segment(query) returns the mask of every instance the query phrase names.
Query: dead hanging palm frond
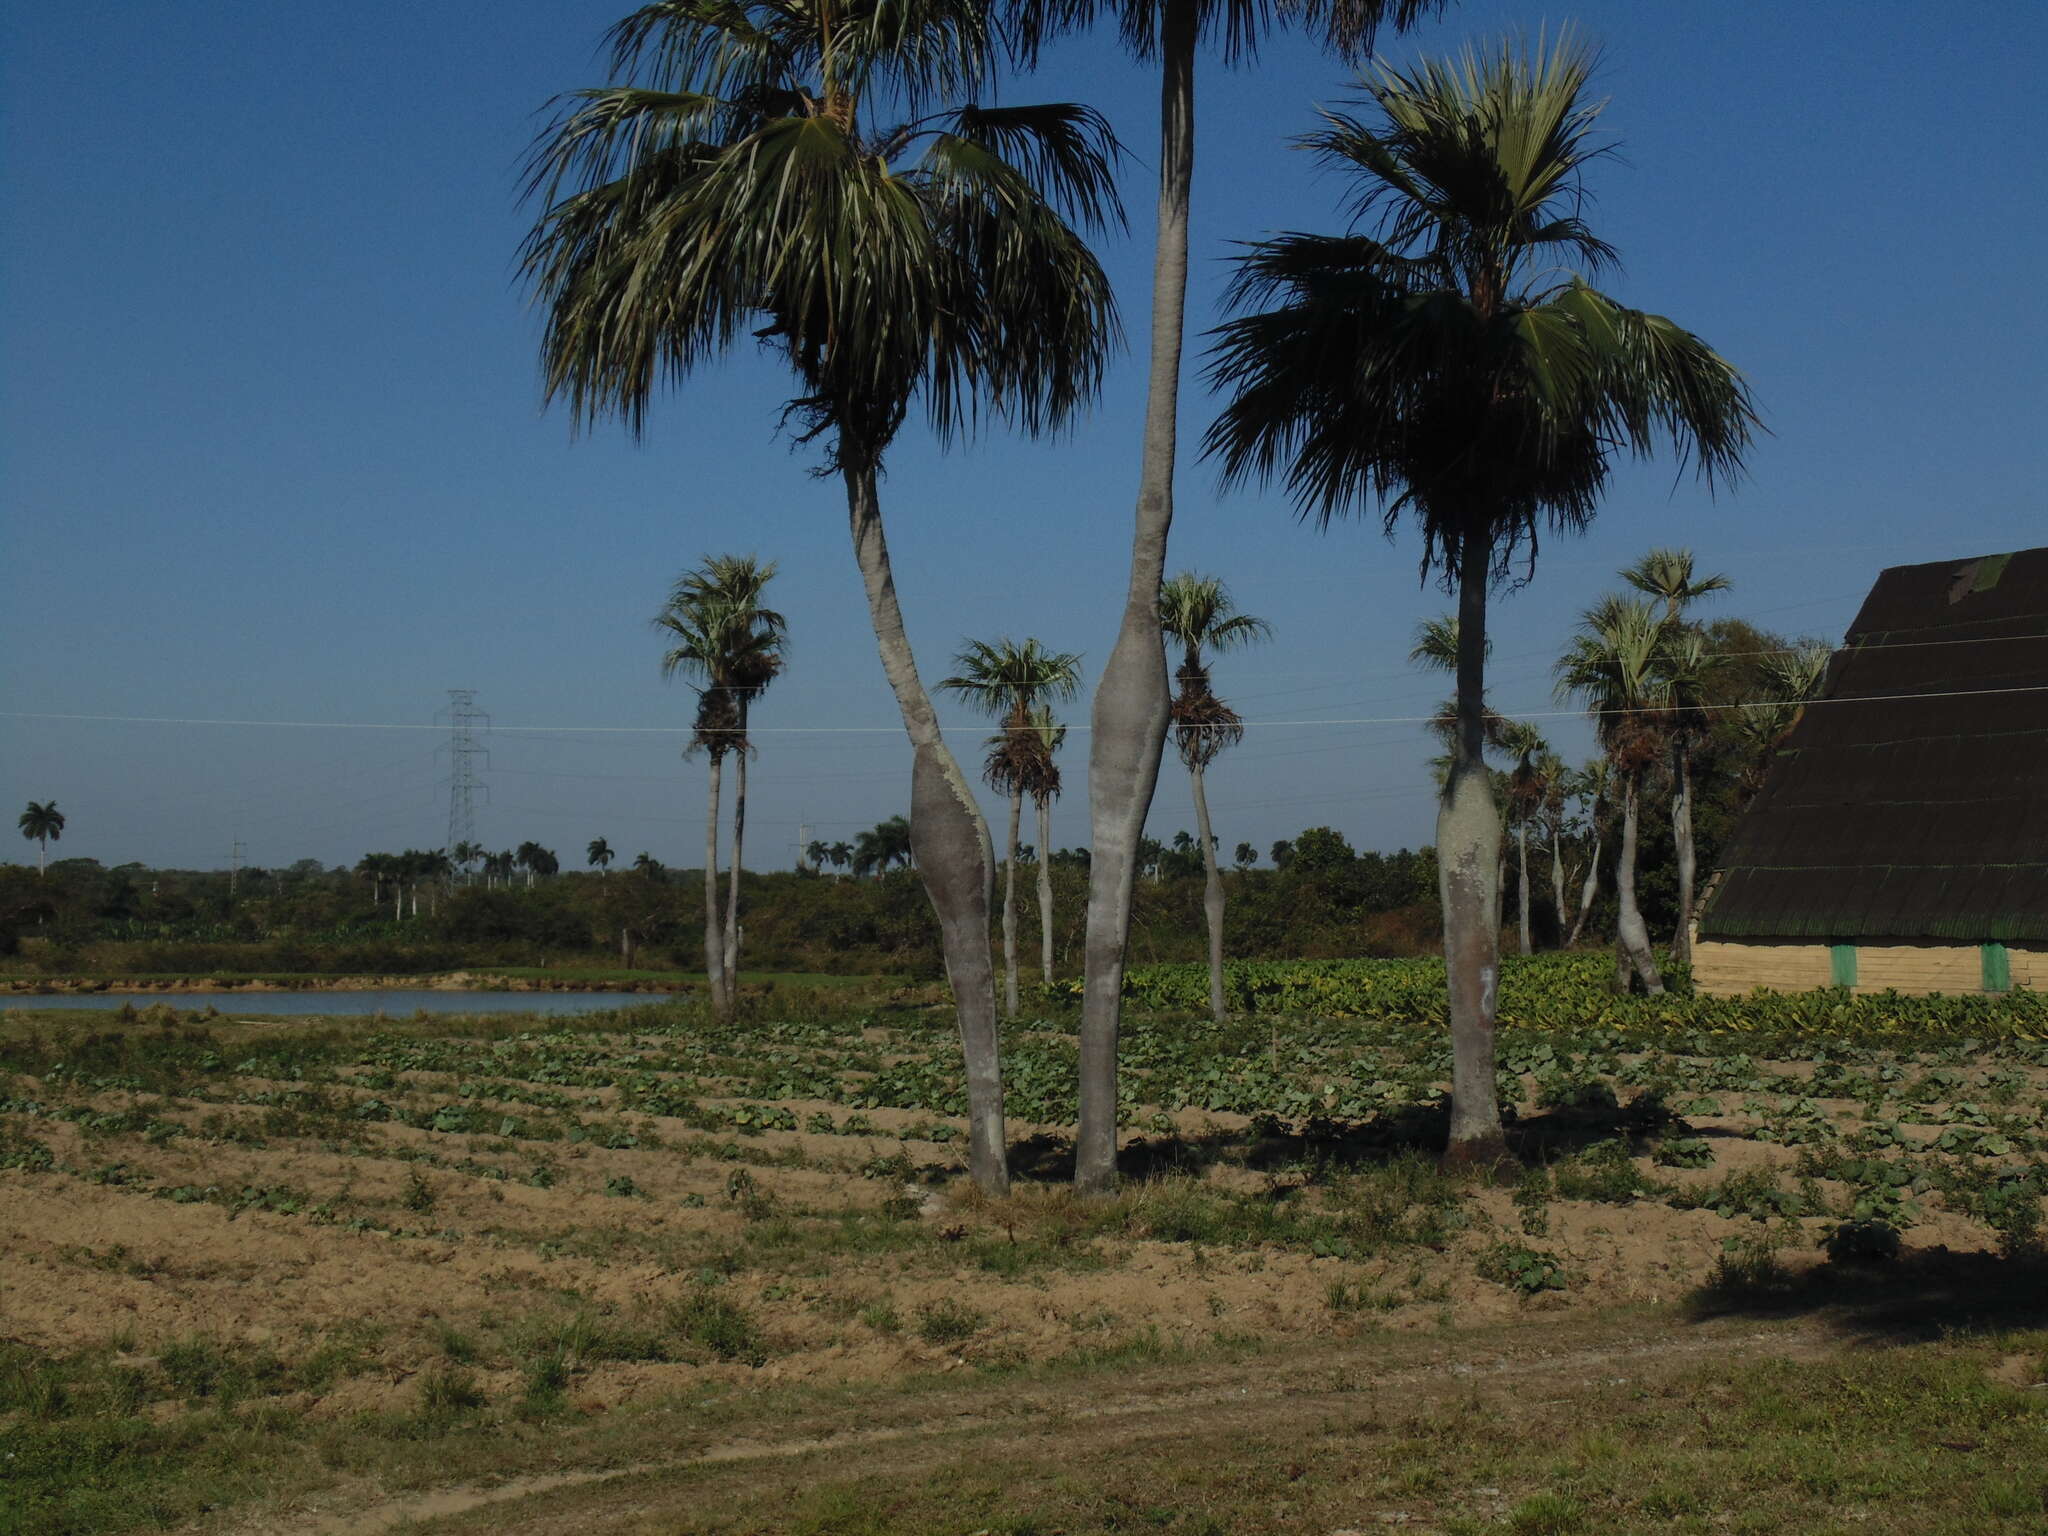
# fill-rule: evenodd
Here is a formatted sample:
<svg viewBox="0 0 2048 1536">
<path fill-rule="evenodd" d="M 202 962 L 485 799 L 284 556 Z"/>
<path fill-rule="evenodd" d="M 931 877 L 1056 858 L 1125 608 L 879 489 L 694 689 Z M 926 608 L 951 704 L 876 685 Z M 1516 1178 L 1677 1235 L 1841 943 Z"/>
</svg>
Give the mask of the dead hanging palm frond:
<svg viewBox="0 0 2048 1536">
<path fill-rule="evenodd" d="M 1176 749 L 1185 765 L 1191 769 L 1208 766 L 1225 749 L 1240 743 L 1245 732 L 1241 717 L 1212 691 L 1206 667 L 1182 665 L 1175 676 L 1179 686 L 1171 704 L 1171 719 Z"/>
</svg>

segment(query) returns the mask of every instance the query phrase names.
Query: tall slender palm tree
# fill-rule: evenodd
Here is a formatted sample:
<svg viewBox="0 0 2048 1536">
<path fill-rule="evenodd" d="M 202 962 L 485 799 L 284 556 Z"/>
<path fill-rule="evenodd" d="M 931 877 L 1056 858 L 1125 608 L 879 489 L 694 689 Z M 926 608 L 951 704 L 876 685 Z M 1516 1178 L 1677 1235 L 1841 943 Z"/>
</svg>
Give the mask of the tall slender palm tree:
<svg viewBox="0 0 2048 1536">
<path fill-rule="evenodd" d="M 38 879 L 45 877 L 47 843 L 52 840 L 60 840 L 67 821 L 54 802 L 37 802 L 30 800 L 18 819 L 18 828 L 25 839 L 37 842 L 39 846 Z"/>
<path fill-rule="evenodd" d="M 607 873 L 609 865 L 613 862 L 615 855 L 606 839 L 599 837 L 591 840 L 586 847 L 587 864 L 591 867 L 599 869 L 601 873 Z"/>
<path fill-rule="evenodd" d="M 1657 547 L 1619 573 L 1628 586 L 1663 602 L 1662 618 L 1666 627 L 1667 669 L 1675 712 L 1670 733 L 1671 772 L 1673 783 L 1671 811 L 1677 870 L 1679 909 L 1672 951 L 1675 962 L 1690 965 L 1691 930 L 1696 880 L 1696 857 L 1693 826 L 1692 759 L 1707 720 L 1697 705 L 1718 659 L 1711 654 L 1695 626 L 1686 626 L 1686 611 L 1698 598 L 1733 588 L 1725 574 L 1698 575 L 1693 551 L 1685 548 Z"/>
<path fill-rule="evenodd" d="M 1033 637 L 1019 643 L 1006 637 L 990 642 L 968 640 L 955 658 L 957 673 L 942 680 L 938 687 L 958 692 L 976 708 L 1000 721 L 999 733 L 991 738 L 984 768 L 984 781 L 1009 797 L 1008 833 L 1004 854 L 1004 886 L 1002 916 L 1005 1017 L 1016 1018 L 1019 1006 L 1015 890 L 1023 797 L 1044 774 L 1039 759 L 1045 749 L 1032 718 L 1040 704 L 1069 700 L 1079 691 L 1081 654 L 1049 652 Z"/>
<path fill-rule="evenodd" d="M 1597 897 L 1604 819 L 1609 805 L 1612 776 L 1610 761 L 1603 755 L 1592 759 L 1574 774 L 1569 781 L 1568 794 L 1586 807 L 1585 820 L 1590 846 L 1576 911 L 1564 944 L 1566 948 L 1575 947 Z"/>
<path fill-rule="evenodd" d="M 1491 1163 L 1505 1156 L 1493 1067 L 1500 821 L 1485 763 L 1484 661 L 1489 588 L 1509 578 L 1519 551 L 1530 574 L 1541 532 L 1581 529 L 1595 514 L 1614 457 L 1669 442 L 1712 483 L 1738 471 L 1756 418 L 1740 375 L 1700 339 L 1665 318 L 1624 307 L 1568 268 L 1573 261 L 1596 274 L 1614 255 L 1583 219 L 1582 171 L 1601 151 L 1591 137 L 1600 106 L 1585 94 L 1594 56 L 1567 33 L 1532 46 L 1506 42 L 1403 70 L 1376 64 L 1361 81 L 1368 115 L 1332 114 L 1304 145 L 1353 179 L 1357 231 L 1334 236 L 1291 234 L 1260 243 L 1243 256 L 1230 299 L 1241 313 L 1221 329 L 1211 376 L 1231 393 L 1207 439 L 1228 483 L 1281 476 L 1302 514 L 1322 522 L 1372 507 L 1391 532 L 1412 512 L 1423 534 L 1423 566 L 1458 594 L 1457 741 L 1437 823 L 1454 1063 L 1450 1159 Z"/>
<path fill-rule="evenodd" d="M 1541 811 L 1545 790 L 1536 762 L 1549 750 L 1540 730 L 1527 722 L 1509 722 L 1502 734 L 1502 746 L 1515 760 L 1505 784 L 1509 825 L 1514 829 L 1518 875 L 1518 936 L 1520 953 L 1525 957 L 1533 953 L 1528 862 L 1528 837 L 1530 825 Z"/>
<path fill-rule="evenodd" d="M 1677 881 L 1678 909 L 1672 952 L 1673 963 L 1689 967 L 1697 864 L 1694 830 L 1694 788 L 1693 761 L 1697 745 L 1709 729 L 1708 695 L 1725 662 L 1709 650 L 1705 634 L 1695 625 L 1677 624 L 1667 618 L 1656 665 L 1667 709 L 1665 722 L 1672 789 L 1671 813 Z"/>
<path fill-rule="evenodd" d="M 1533 770 L 1540 793 L 1537 814 L 1550 852 L 1550 875 L 1557 942 L 1562 946 L 1567 920 L 1567 873 L 1564 841 L 1567 821 L 1566 808 L 1570 776 L 1568 765 L 1560 755 L 1546 746 L 1534 759 Z"/>
<path fill-rule="evenodd" d="M 1123 976 L 1138 856 L 1171 718 L 1171 696 L 1157 607 L 1172 517 L 1195 138 L 1195 63 L 1204 41 L 1217 47 L 1228 64 L 1250 58 L 1264 35 L 1276 25 L 1295 25 L 1348 61 L 1364 56 L 1381 26 L 1402 28 L 1438 11 L 1444 0 L 1134 0 L 1012 0 L 1007 13 L 1027 64 L 1048 38 L 1110 20 L 1130 54 L 1161 71 L 1160 153 L 1147 396 L 1129 579 L 1119 633 L 1092 702 L 1089 776 L 1091 856 L 1085 954 L 1076 1186 L 1083 1193 L 1105 1193 L 1116 1184 L 1117 1058 Z"/>
<path fill-rule="evenodd" d="M 1094 395 L 1117 328 L 1109 283 L 1079 230 L 1121 219 L 1112 173 L 1116 142 L 1101 116 L 1079 105 L 984 107 L 970 103 L 992 65 L 994 28 L 984 0 L 926 0 L 907 8 L 875 0 L 822 0 L 802 8 L 764 0 L 656 0 L 613 29 L 615 65 L 633 83 L 574 95 L 536 153 L 532 187 L 546 205 L 525 249 L 525 269 L 549 312 L 543 352 L 549 395 L 566 395 L 579 420 L 617 414 L 638 429 L 658 380 L 680 381 L 748 335 L 782 354 L 798 381 L 786 415 L 845 485 L 852 540 L 881 657 L 914 749 L 911 822 L 921 873 L 940 921 L 967 1065 L 972 1175 L 985 1190 L 1007 1188 L 999 1056 L 987 924 L 993 850 L 970 785 L 945 743 L 905 633 L 883 531 L 878 486 L 885 455 L 911 410 L 920 405 L 941 439 L 971 430 L 984 410 L 1035 433 L 1059 428 Z"/>
<path fill-rule="evenodd" d="M 1042 706 L 1031 713 L 1029 723 L 1034 749 L 1027 766 L 1026 792 L 1031 796 L 1037 815 L 1036 885 L 1041 929 L 1041 981 L 1050 987 L 1054 980 L 1053 937 L 1053 888 L 1051 874 L 1051 805 L 1062 791 L 1062 779 L 1056 756 L 1065 739 L 1068 727 L 1057 721 L 1049 707 Z"/>
<path fill-rule="evenodd" d="M 1209 656 L 1226 653 L 1269 638 L 1273 630 L 1267 620 L 1239 611 L 1221 579 L 1184 571 L 1167 580 L 1159 590 L 1159 621 L 1166 641 L 1181 648 L 1182 660 L 1174 675 L 1177 687 L 1171 705 L 1175 746 L 1189 774 L 1204 871 L 1212 1018 L 1221 1023 L 1229 1018 L 1223 985 L 1223 934 L 1225 899 L 1205 787 L 1206 769 L 1221 752 L 1243 739 L 1242 719 L 1214 692 L 1208 665 Z"/>
<path fill-rule="evenodd" d="M 739 879 L 743 860 L 747 766 L 753 750 L 747 731 L 751 707 L 787 665 L 787 621 L 782 614 L 763 605 L 760 598 L 778 567 L 749 556 L 707 556 L 701 565 L 678 576 L 655 627 L 676 642 L 662 659 L 664 677 L 680 675 L 702 679 L 691 750 L 705 749 L 711 761 L 705 880 L 707 965 L 719 973 L 708 980 L 715 1010 L 725 1017 L 733 1002 L 737 964 Z M 722 921 L 717 916 L 717 830 L 720 765 L 729 752 L 736 765 L 731 873 Z"/>
<path fill-rule="evenodd" d="M 1596 734 L 1612 766 L 1621 814 L 1620 844 L 1616 858 L 1617 924 L 1617 987 L 1626 987 L 1631 971 L 1651 993 L 1662 993 L 1663 985 L 1637 901 L 1636 884 L 1640 798 L 1644 776 L 1665 746 L 1668 692 L 1659 668 L 1664 635 L 1663 619 L 1643 600 L 1611 596 L 1584 613 L 1571 645 L 1555 667 L 1559 700 L 1578 699 L 1592 717 Z"/>
</svg>

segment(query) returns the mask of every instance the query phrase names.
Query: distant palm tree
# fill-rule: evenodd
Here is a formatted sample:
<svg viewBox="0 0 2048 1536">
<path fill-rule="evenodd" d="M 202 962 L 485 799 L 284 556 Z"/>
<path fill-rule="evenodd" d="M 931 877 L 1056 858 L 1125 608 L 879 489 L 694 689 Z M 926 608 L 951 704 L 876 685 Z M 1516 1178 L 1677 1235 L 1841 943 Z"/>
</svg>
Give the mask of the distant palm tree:
<svg viewBox="0 0 2048 1536">
<path fill-rule="evenodd" d="M 1698 575 L 1692 550 L 1659 546 L 1620 572 L 1622 579 L 1637 590 L 1664 603 L 1662 618 L 1666 628 L 1666 670 L 1674 707 L 1670 743 L 1673 790 L 1671 809 L 1677 870 L 1679 909 L 1672 955 L 1678 963 L 1689 965 L 1696 871 L 1693 817 L 1692 760 L 1697 741 L 1709 722 L 1699 706 L 1719 659 L 1711 654 L 1696 626 L 1685 625 L 1686 610 L 1700 597 L 1732 589 L 1732 581 L 1723 574 Z"/>
<path fill-rule="evenodd" d="M 1184 571 L 1168 579 L 1159 590 L 1159 620 L 1166 643 L 1181 647 L 1181 662 L 1174 675 L 1177 686 L 1171 705 L 1174 744 L 1189 774 L 1204 872 L 1212 1018 L 1220 1024 L 1229 1018 L 1223 983 L 1223 931 L 1225 901 L 1205 787 L 1206 769 L 1221 752 L 1243 739 L 1243 721 L 1213 690 L 1208 659 L 1271 638 L 1272 626 L 1264 619 L 1238 611 L 1222 579 Z"/>
<path fill-rule="evenodd" d="M 1768 697 L 1761 701 L 1745 703 L 1735 715 L 1736 732 L 1748 751 L 1743 777 L 1744 784 L 1752 793 L 1761 783 L 1773 753 L 1797 719 L 1804 703 L 1819 695 L 1833 650 L 1822 643 L 1808 643 L 1768 657 L 1763 664 L 1763 685 Z"/>
<path fill-rule="evenodd" d="M 847 859 L 851 873 L 857 877 L 873 874 L 878 877 L 893 867 L 908 868 L 916 864 L 909 821 L 900 815 L 879 822 L 873 829 L 860 833 Z"/>
<path fill-rule="evenodd" d="M 609 865 L 613 862 L 615 855 L 605 838 L 599 837 L 590 841 L 586 847 L 587 864 L 591 867 L 598 868 L 601 873 L 608 872 Z"/>
<path fill-rule="evenodd" d="M 787 620 L 761 603 L 762 594 L 778 567 L 751 557 L 714 556 L 678 579 L 658 626 L 678 634 L 693 623 L 711 633 L 714 652 L 708 669 L 700 672 L 697 661 L 686 657 L 679 666 L 687 674 L 704 676 L 695 741 L 701 743 L 720 731 L 736 762 L 732 856 L 721 941 L 722 990 L 730 1003 L 734 996 L 739 940 L 738 901 L 743 858 L 748 764 L 754 750 L 747 732 L 751 707 L 787 666 Z M 707 882 L 716 881 L 716 834 L 707 845 Z"/>
<path fill-rule="evenodd" d="M 1592 760 L 1567 780 L 1567 794 L 1586 805 L 1586 823 L 1590 844 L 1577 910 L 1565 940 L 1566 949 L 1576 945 L 1597 897 L 1603 822 L 1611 783 L 1611 762 L 1603 756 Z"/>
<path fill-rule="evenodd" d="M 1235 867 L 1240 871 L 1247 871 L 1256 865 L 1258 858 L 1258 852 L 1255 846 L 1248 842 L 1240 842 L 1236 847 L 1233 860 Z"/>
<path fill-rule="evenodd" d="M 24 839 L 37 841 L 39 845 L 38 878 L 43 878 L 46 873 L 46 851 L 49 840 L 60 840 L 67 821 L 54 801 L 41 803 L 30 800 L 18 819 L 18 827 Z"/>
<path fill-rule="evenodd" d="M 641 851 L 633 861 L 633 868 L 637 873 L 650 880 L 657 878 L 663 873 L 664 867 L 661 862 L 646 851 Z"/>
<path fill-rule="evenodd" d="M 1517 848 L 1518 886 L 1518 933 L 1520 954 L 1528 957 L 1533 951 L 1530 909 L 1530 884 L 1528 870 L 1528 835 L 1530 824 L 1540 812 L 1548 790 L 1537 768 L 1538 760 L 1548 753 L 1548 745 L 1540 731 L 1530 723 L 1510 721 L 1502 733 L 1502 746 L 1516 761 L 1507 778 L 1508 821 L 1514 830 Z"/>
<path fill-rule="evenodd" d="M 1567 918 L 1567 875 L 1565 859 L 1566 803 L 1570 774 L 1569 767 L 1560 755 L 1546 747 L 1534 758 L 1533 771 L 1540 796 L 1537 812 L 1550 851 L 1550 873 L 1557 940 L 1562 944 Z"/>
<path fill-rule="evenodd" d="M 1007 1188 L 999 1047 L 986 918 L 993 860 L 986 826 L 919 678 L 895 590 L 878 497 L 885 456 L 915 405 L 943 437 L 971 430 L 986 412 L 1036 432 L 1060 427 L 1095 394 L 1116 328 L 1111 286 L 1078 230 L 1118 221 L 1113 136 L 1101 115 L 1075 105 L 981 107 L 971 101 L 992 75 L 998 38 L 983 0 L 936 0 L 905 10 L 878 0 L 645 4 L 613 30 L 615 67 L 634 83 L 575 94 L 536 151 L 531 187 L 545 207 L 526 245 L 524 268 L 548 313 L 543 349 L 549 395 L 566 394 L 579 420 L 616 414 L 638 429 L 658 383 L 683 380 L 746 336 L 767 343 L 789 363 L 798 389 L 785 410 L 805 441 L 824 441 L 827 468 L 845 483 L 851 536 L 882 661 L 914 748 L 912 807 L 920 863 L 940 924 L 966 1057 L 972 1177 L 987 1191 Z"/>
<path fill-rule="evenodd" d="M 730 931 L 736 927 L 736 910 L 722 918 L 718 873 L 719 816 L 723 761 L 733 753 L 743 778 L 750 747 L 746 734 L 747 708 L 783 669 L 786 619 L 760 604 L 760 595 L 776 568 L 749 557 L 713 556 L 675 581 L 665 608 L 652 621 L 669 645 L 660 662 L 664 678 L 684 677 L 698 684 L 698 702 L 689 752 L 705 751 L 709 764 L 704 877 L 707 983 L 716 1017 L 729 1018 L 735 1000 L 732 982 L 736 962 Z M 740 848 L 735 843 L 734 888 L 726 907 L 736 908 Z M 736 839 L 744 831 L 744 807 L 735 812 Z"/>
<path fill-rule="evenodd" d="M 1404 71 L 1379 63 L 1362 80 L 1371 119 L 1333 112 L 1305 144 L 1354 179 L 1353 207 L 1372 229 L 1335 236 L 1288 234 L 1258 244 L 1242 260 L 1230 301 L 1243 312 L 1223 328 L 1211 375 L 1230 395 L 1207 440 L 1229 483 L 1282 475 L 1303 514 L 1322 521 L 1374 508 L 1391 531 L 1412 511 L 1422 528 L 1424 559 L 1460 597 L 1456 742 L 1438 824 L 1453 1053 L 1450 1159 L 1490 1163 L 1506 1158 L 1494 1066 L 1500 818 L 1485 757 L 1485 651 L 1488 592 L 1543 529 L 1580 529 L 1593 518 L 1617 453 L 1644 453 L 1666 439 L 1710 481 L 1737 473 L 1757 420 L 1742 378 L 1700 339 L 1664 318 L 1624 307 L 1567 268 L 1573 260 L 1595 274 L 1615 256 L 1584 220 L 1583 167 L 1603 151 L 1590 138 L 1601 106 L 1586 95 L 1594 55 L 1569 35 L 1530 47 L 1509 42 Z"/>
<path fill-rule="evenodd" d="M 1587 611 L 1567 652 L 1556 665 L 1559 700 L 1576 698 L 1593 718 L 1595 732 L 1612 765 L 1621 809 L 1621 840 L 1616 863 L 1617 921 L 1617 987 L 1625 987 L 1631 970 L 1652 994 L 1664 991 L 1636 896 L 1639 808 L 1643 776 L 1665 746 L 1664 715 L 1669 698 L 1659 669 L 1664 633 L 1663 621 L 1645 601 L 1613 596 Z"/>
<path fill-rule="evenodd" d="M 1024 790 L 1031 796 L 1037 813 L 1039 857 L 1034 857 L 1041 932 L 1041 975 L 1044 985 L 1053 984 L 1053 891 L 1051 875 L 1051 805 L 1063 788 L 1056 756 L 1066 737 L 1067 727 L 1056 720 L 1049 707 L 1039 707 L 1029 717 L 1033 751 L 1024 765 Z"/>
<path fill-rule="evenodd" d="M 1008 796 L 1009 812 L 1004 861 L 1003 933 L 1005 1017 L 1018 1016 L 1018 968 L 1015 911 L 1015 885 L 1023 797 L 1043 773 L 1043 745 L 1031 718 L 1040 703 L 1072 699 L 1080 686 L 1080 654 L 1049 652 L 1033 637 L 1020 643 L 1005 636 L 991 643 L 969 639 L 955 657 L 956 674 L 943 679 L 937 687 L 957 692 L 981 712 L 998 720 L 1002 728 L 990 741 L 983 774 L 986 783 Z"/>
</svg>

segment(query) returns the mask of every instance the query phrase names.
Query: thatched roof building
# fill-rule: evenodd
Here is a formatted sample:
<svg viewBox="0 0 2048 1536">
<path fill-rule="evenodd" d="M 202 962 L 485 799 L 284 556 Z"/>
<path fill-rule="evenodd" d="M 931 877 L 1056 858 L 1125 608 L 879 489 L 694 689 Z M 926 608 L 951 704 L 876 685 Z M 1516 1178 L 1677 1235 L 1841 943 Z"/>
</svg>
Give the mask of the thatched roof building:
<svg viewBox="0 0 2048 1536">
<path fill-rule="evenodd" d="M 2016 984 L 2048 988 L 2048 548 L 1895 569 L 1882 572 L 1829 668 L 1819 699 L 1804 708 L 1724 853 L 1699 919 L 1694 976 L 1703 990 L 1722 993 L 1846 984 L 1858 991 L 2001 991 Z"/>
</svg>

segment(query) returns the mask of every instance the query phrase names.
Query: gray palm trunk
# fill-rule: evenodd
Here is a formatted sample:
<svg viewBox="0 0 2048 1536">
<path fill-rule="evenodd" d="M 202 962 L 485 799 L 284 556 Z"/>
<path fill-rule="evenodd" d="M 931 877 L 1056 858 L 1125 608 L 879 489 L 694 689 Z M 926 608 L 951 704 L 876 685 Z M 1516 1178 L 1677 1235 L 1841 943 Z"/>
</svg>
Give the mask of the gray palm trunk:
<svg viewBox="0 0 2048 1536">
<path fill-rule="evenodd" d="M 850 530 L 882 663 L 913 747 L 911 842 L 916 865 L 940 923 L 943 953 L 955 1002 L 964 1058 L 970 1123 L 969 1166 L 974 1183 L 987 1193 L 1006 1192 L 1008 1179 L 999 1042 L 989 941 L 989 911 L 994 859 L 988 831 L 968 782 L 945 742 L 929 697 L 918 675 L 895 593 L 876 489 L 877 465 L 842 434 L 839 461 L 848 496 Z"/>
<path fill-rule="evenodd" d="M 1005 882 L 1002 916 L 1002 928 L 1004 959 L 1004 1012 L 1006 1018 L 1014 1020 L 1019 1011 L 1018 979 L 1017 928 L 1015 909 L 1016 872 L 1021 831 L 1022 790 L 1013 786 L 1009 795 L 1008 820 L 1008 839 L 1005 862 Z"/>
<path fill-rule="evenodd" d="M 1519 923 L 1519 940 L 1520 954 L 1526 957 L 1532 953 L 1530 906 L 1530 886 L 1528 864 L 1528 842 L 1527 821 L 1525 817 L 1518 825 L 1517 836 Z"/>
<path fill-rule="evenodd" d="M 1617 924 L 1617 980 L 1625 985 L 1630 971 L 1641 978 L 1648 991 L 1657 995 L 1665 989 L 1657 971 L 1646 925 L 1636 899 L 1636 875 L 1640 787 L 1640 773 L 1631 773 L 1625 776 L 1622 791 L 1622 831 L 1616 870 L 1617 897 L 1619 910 Z"/>
<path fill-rule="evenodd" d="M 1592 846 L 1581 888 L 1578 908 L 1564 947 L 1571 948 L 1577 944 L 1597 897 L 1601 847 L 1602 841 L 1599 822 L 1602 803 L 1596 798 L 1591 811 Z"/>
<path fill-rule="evenodd" d="M 1565 900 L 1566 878 L 1559 820 L 1553 818 L 1550 825 L 1550 865 L 1556 935 L 1561 938 L 1565 921 L 1566 904 Z"/>
<path fill-rule="evenodd" d="M 1051 812 L 1049 798 L 1038 798 L 1036 804 L 1038 833 L 1038 854 L 1036 877 L 1040 924 L 1042 982 L 1049 987 L 1054 983 L 1054 955 L 1053 891 L 1050 869 Z"/>
<path fill-rule="evenodd" d="M 1192 791 L 1204 864 L 1205 882 L 1204 903 L 1208 937 L 1210 1003 L 1213 1019 L 1220 1024 L 1228 1020 L 1228 1012 L 1223 980 L 1223 935 L 1225 899 L 1212 833 L 1205 789 L 1205 769 L 1198 764 L 1190 769 Z"/>
<path fill-rule="evenodd" d="M 1494 1030 L 1499 977 L 1498 926 L 1501 820 L 1484 756 L 1484 673 L 1486 602 L 1491 562 L 1486 541 L 1469 531 L 1461 538 L 1456 734 L 1450 775 L 1440 804 L 1437 831 L 1453 1057 L 1451 1117 L 1446 1162 L 1494 1165 L 1508 1157 L 1497 1101 Z"/>
<path fill-rule="evenodd" d="M 1673 964 L 1689 966 L 1691 962 L 1691 933 L 1696 873 L 1696 856 L 1693 822 L 1693 788 L 1690 759 L 1690 743 L 1681 731 L 1674 743 L 1672 822 L 1677 871 L 1678 895 L 1677 929 L 1672 946 Z"/>
<path fill-rule="evenodd" d="M 739 745 L 736 758 L 732 858 L 729 874 L 722 948 L 722 962 L 726 994 L 729 999 L 737 999 L 736 977 L 739 942 L 738 914 L 747 792 L 747 761 L 749 749 L 746 742 L 747 706 L 742 702 L 739 712 Z"/>
<path fill-rule="evenodd" d="M 714 745 L 710 750 L 704 870 L 704 937 L 708 986 L 715 1016 L 723 1019 L 731 1014 L 731 998 L 725 982 L 724 946 L 721 928 L 720 897 L 718 874 L 718 847 L 723 751 Z"/>
<path fill-rule="evenodd" d="M 1116 1184 L 1118 1047 L 1122 988 L 1138 847 L 1157 781 L 1170 715 L 1170 697 L 1158 602 L 1172 517 L 1178 393 L 1185 305 L 1194 120 L 1195 0 L 1165 0 L 1160 39 L 1162 62 L 1161 151 L 1146 420 L 1126 610 L 1093 701 L 1090 764 L 1091 860 L 1085 937 L 1075 1186 L 1083 1194 L 1107 1194 Z"/>
</svg>

